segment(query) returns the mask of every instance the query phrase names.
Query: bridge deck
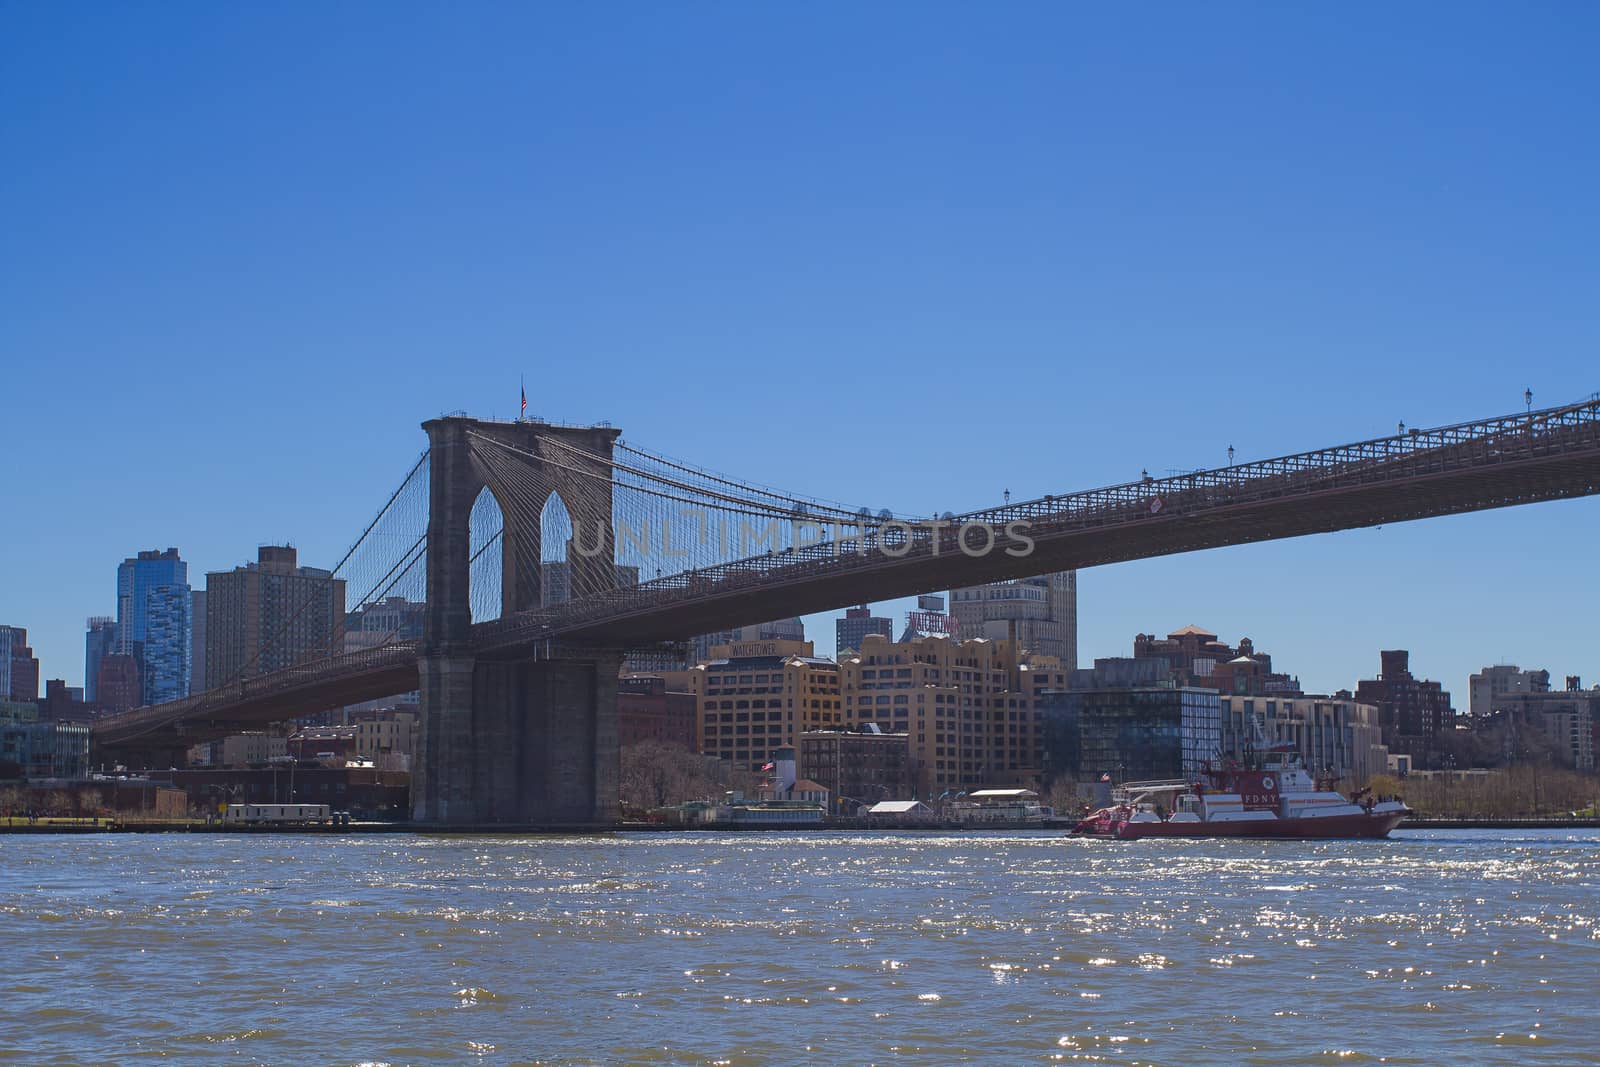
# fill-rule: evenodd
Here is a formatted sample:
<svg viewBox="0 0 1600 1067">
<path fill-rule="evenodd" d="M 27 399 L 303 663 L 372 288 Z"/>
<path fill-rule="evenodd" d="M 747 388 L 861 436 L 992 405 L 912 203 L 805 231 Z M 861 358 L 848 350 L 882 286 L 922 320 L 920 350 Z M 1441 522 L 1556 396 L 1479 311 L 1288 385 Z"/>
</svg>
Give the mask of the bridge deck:
<svg viewBox="0 0 1600 1067">
<path fill-rule="evenodd" d="M 473 627 L 473 653 L 483 656 L 536 656 L 562 644 L 633 646 L 676 640 L 761 619 L 810 613 L 855 603 L 1059 570 L 1600 493 L 1600 399 L 1579 405 L 1402 435 L 1238 466 L 1125 484 L 970 513 L 943 528 L 913 527 L 879 547 L 825 543 L 731 562 L 596 595 L 547 611 L 521 613 Z M 417 644 L 397 643 L 274 672 L 201 695 L 101 720 L 94 725 L 95 743 L 107 747 L 192 743 L 250 724 L 274 721 L 415 689 Z M 961 524 L 983 524 L 998 533 L 994 549 L 979 557 L 965 554 L 958 540 Z M 1010 523 L 1025 523 L 1032 550 L 1022 556 L 1023 539 L 1005 532 Z"/>
</svg>

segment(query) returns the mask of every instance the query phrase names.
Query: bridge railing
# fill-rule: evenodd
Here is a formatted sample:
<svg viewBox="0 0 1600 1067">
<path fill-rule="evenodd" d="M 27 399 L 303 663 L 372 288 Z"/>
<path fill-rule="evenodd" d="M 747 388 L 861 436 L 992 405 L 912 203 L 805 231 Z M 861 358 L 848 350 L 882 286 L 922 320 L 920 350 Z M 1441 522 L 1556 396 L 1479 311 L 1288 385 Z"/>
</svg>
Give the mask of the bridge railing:
<svg viewBox="0 0 1600 1067">
<path fill-rule="evenodd" d="M 1416 429 L 1381 438 L 1215 469 L 1136 481 L 969 512 L 936 525 L 909 525 L 902 542 L 876 540 L 877 534 L 794 547 L 600 592 L 549 610 L 522 613 L 475 628 L 475 635 L 489 648 L 516 643 L 601 619 L 759 584 L 811 580 L 832 572 L 869 569 L 908 559 L 962 551 L 958 540 L 962 526 L 979 523 L 1000 531 L 1010 522 L 1028 522 L 1030 536 L 1159 517 L 1167 519 L 1201 508 L 1247 504 L 1375 482 L 1389 482 L 1536 458 L 1600 443 L 1600 399 L 1578 404 L 1430 429 Z M 895 550 L 863 552 L 862 544 Z"/>
<path fill-rule="evenodd" d="M 1409 474 L 1436 472 L 1441 462 L 1464 454 L 1450 451 L 1454 446 L 1479 446 L 1465 455 L 1481 462 L 1509 461 L 1558 450 L 1574 442 L 1573 430 L 1593 430 L 1600 426 L 1600 401 L 1589 400 L 1579 404 L 1431 429 L 1416 429 L 1381 438 L 1219 468 L 1159 478 L 1149 478 L 1057 497 L 1051 496 L 971 513 L 963 519 L 995 523 L 1016 519 L 1047 518 L 1084 509 L 1092 510 L 1115 504 L 1146 502 L 1195 490 L 1217 489 L 1233 492 L 1245 488 L 1269 486 L 1308 472 L 1322 479 L 1370 472 L 1378 480 L 1392 480 L 1399 469 Z M 1405 460 L 1422 461 L 1423 466 L 1404 466 Z"/>
</svg>

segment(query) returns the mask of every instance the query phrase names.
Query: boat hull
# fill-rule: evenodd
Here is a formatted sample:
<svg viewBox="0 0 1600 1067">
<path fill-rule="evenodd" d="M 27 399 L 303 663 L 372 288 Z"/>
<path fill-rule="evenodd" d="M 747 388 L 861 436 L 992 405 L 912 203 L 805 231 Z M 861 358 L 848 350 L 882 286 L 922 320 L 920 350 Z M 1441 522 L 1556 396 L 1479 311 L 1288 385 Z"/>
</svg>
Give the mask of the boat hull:
<svg viewBox="0 0 1600 1067">
<path fill-rule="evenodd" d="M 1205 822 L 1084 820 L 1073 832 L 1078 835 L 1130 840 L 1149 838 L 1208 838 L 1225 837 L 1256 838 L 1327 839 L 1383 838 L 1402 822 L 1408 812 L 1394 811 L 1307 818 L 1283 818 Z"/>
</svg>

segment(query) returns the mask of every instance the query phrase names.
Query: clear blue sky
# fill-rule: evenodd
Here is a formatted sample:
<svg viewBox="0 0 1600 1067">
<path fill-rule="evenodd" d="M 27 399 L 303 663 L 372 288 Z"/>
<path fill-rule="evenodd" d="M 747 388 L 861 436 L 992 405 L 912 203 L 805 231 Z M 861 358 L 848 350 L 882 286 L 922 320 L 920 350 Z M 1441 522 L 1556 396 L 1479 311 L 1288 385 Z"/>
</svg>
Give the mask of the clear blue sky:
<svg viewBox="0 0 1600 1067">
<path fill-rule="evenodd" d="M 447 409 L 513 415 L 519 374 L 528 374 L 531 412 L 570 421 L 609 419 L 641 444 L 788 488 L 920 513 L 1084 487 L 1223 461 L 1230 442 L 1244 459 L 1491 414 L 1578 398 L 1600 388 L 1599 6 L 1591 4 L 683 4 L 72 4 L 0 3 L 0 402 L 6 439 L 0 622 L 29 627 L 46 675 L 81 680 L 83 618 L 114 613 L 114 566 L 137 549 L 178 545 L 198 576 L 252 558 L 259 541 L 292 539 L 313 564 L 336 559 L 424 444 L 418 422 Z M 1476 667 L 1503 659 L 1600 680 L 1595 621 L 1600 500 L 1592 499 L 1120 565 L 1081 574 L 1081 657 L 1127 654 L 1134 633 L 1201 623 L 1231 640 L 1247 634 L 1310 687 L 1330 690 L 1376 672 L 1380 647 L 1410 647 L 1415 669 L 1458 692 Z"/>
</svg>

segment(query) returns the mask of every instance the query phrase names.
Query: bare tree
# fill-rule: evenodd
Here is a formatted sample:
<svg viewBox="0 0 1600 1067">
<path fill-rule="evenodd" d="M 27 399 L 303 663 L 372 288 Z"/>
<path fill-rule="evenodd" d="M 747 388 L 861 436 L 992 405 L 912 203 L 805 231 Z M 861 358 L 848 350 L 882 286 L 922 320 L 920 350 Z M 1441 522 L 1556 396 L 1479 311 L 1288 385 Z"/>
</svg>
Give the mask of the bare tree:
<svg viewBox="0 0 1600 1067">
<path fill-rule="evenodd" d="M 81 817 L 99 815 L 100 797 L 96 790 L 85 788 L 77 791 L 75 795 L 75 803 L 76 813 Z"/>
<path fill-rule="evenodd" d="M 1083 805 L 1076 780 L 1067 775 L 1058 775 L 1051 783 L 1045 800 L 1058 817 L 1076 816 Z"/>
<path fill-rule="evenodd" d="M 1414 775 L 1402 780 L 1377 775 L 1368 783 L 1375 793 L 1400 793 L 1420 815 L 1472 818 L 1517 818 L 1545 814 L 1562 814 L 1588 810 L 1600 794 L 1600 777 L 1558 766 L 1526 762 L 1485 774 L 1455 772 L 1424 776 Z"/>
<path fill-rule="evenodd" d="M 70 816 L 73 812 L 73 799 L 72 794 L 65 790 L 55 789 L 44 794 L 41 800 L 41 805 L 45 814 L 60 817 Z"/>
<path fill-rule="evenodd" d="M 690 801 L 711 799 L 725 788 L 718 772 L 717 761 L 689 752 L 680 746 L 647 740 L 622 749 L 619 781 L 621 798 L 624 804 L 646 810 Z"/>
</svg>

